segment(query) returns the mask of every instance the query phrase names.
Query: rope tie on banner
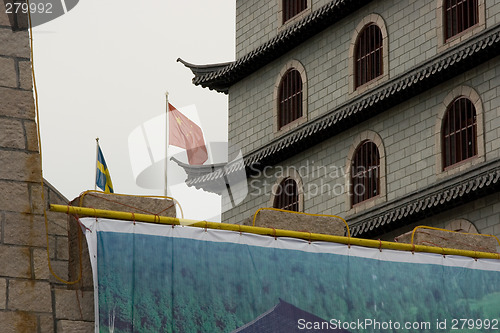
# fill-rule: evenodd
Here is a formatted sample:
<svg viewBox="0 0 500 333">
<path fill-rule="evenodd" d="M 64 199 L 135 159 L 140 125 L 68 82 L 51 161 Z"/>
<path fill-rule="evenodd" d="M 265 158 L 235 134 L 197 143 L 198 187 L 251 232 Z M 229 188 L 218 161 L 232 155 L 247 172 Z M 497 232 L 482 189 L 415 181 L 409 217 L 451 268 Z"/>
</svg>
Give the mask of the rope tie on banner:
<svg viewBox="0 0 500 333">
<path fill-rule="evenodd" d="M 208 232 L 208 222 L 207 221 L 203 221 L 205 222 L 205 232 Z"/>
<path fill-rule="evenodd" d="M 412 247 L 411 253 L 414 254 L 415 254 L 415 243 L 414 245 L 412 241 L 412 245 L 411 243 Z"/>
<path fill-rule="evenodd" d="M 311 243 L 312 234 L 310 231 L 309 234 L 309 246 Z"/>
<path fill-rule="evenodd" d="M 382 252 L 382 243 L 381 239 L 377 239 L 379 240 L 379 245 L 380 243 L 379 247 L 379 251 Z"/>
<path fill-rule="evenodd" d="M 271 228 L 273 231 L 272 235 L 275 239 L 276 240 L 277 240 L 276 231 L 277 230 L 273 227 Z"/>
<path fill-rule="evenodd" d="M 380 242 L 382 243 L 382 249 L 419 252 L 439 254 L 443 253 L 442 249 L 431 246 L 418 245 L 407 243 L 403 243 L 380 241 L 373 239 L 364 239 L 353 237 L 350 238 L 345 236 L 314 233 L 315 232 L 307 233 L 291 230 L 275 229 L 268 227 L 254 227 L 247 225 L 234 224 L 205 221 L 182 220 L 182 224 L 188 224 L 194 228 L 203 228 L 208 227 L 209 229 L 239 232 L 264 236 L 289 237 L 296 239 L 301 239 L 307 242 L 310 238 L 312 242 L 329 242 L 343 244 L 347 244 L 376 249 L 380 247 Z M 480 251 L 455 249 L 451 248 L 444 248 L 445 255 L 455 255 L 468 257 L 500 260 L 500 253 L 489 253 Z M 131 213 L 101 209 L 97 209 L 98 216 L 114 219 L 131 221 L 132 217 Z M 92 216 L 93 210 L 87 207 L 70 207 L 70 214 L 78 214 L 86 216 Z M 137 222 L 154 223 L 154 216 L 136 213 L 135 218 Z M 181 219 L 161 216 L 160 224 L 167 225 L 179 225 Z M 67 211 L 67 207 L 56 204 L 50 204 L 51 211 L 63 213 Z"/>
<path fill-rule="evenodd" d="M 136 225 L 135 214 L 132 212 L 131 212 L 133 220 L 133 225 Z"/>
</svg>

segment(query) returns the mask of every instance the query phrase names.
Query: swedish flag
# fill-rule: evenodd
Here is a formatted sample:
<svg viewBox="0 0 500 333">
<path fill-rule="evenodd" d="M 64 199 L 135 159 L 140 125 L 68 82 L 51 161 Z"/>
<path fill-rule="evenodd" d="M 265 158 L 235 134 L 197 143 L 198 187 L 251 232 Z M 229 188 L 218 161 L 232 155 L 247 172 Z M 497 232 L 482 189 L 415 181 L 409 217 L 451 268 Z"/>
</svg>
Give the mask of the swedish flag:
<svg viewBox="0 0 500 333">
<path fill-rule="evenodd" d="M 113 187 L 109 171 L 106 164 L 106 163 L 102 152 L 98 144 L 97 148 L 98 150 L 97 155 L 97 159 L 96 182 L 96 186 L 103 190 L 106 193 L 113 193 Z"/>
</svg>

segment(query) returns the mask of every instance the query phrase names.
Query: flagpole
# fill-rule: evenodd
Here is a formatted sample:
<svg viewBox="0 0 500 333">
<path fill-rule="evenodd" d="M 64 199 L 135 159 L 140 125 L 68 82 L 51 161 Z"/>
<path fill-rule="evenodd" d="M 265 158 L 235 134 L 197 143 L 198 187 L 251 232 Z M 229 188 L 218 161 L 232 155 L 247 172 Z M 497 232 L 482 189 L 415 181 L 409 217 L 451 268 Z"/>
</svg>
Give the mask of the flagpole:
<svg viewBox="0 0 500 333">
<path fill-rule="evenodd" d="M 169 95 L 168 91 L 165 92 L 166 104 L 166 129 L 165 134 L 166 132 L 165 145 L 165 151 L 164 176 L 164 184 L 165 188 L 164 193 L 165 196 L 168 196 L 167 172 L 168 156 L 169 135 L 169 106 L 168 95 Z"/>
<path fill-rule="evenodd" d="M 99 142 L 99 138 L 97 136 L 96 141 L 96 156 L 95 169 L 94 186 L 94 190 L 97 190 L 97 181 L 96 183 L 97 177 L 97 169 L 98 153 Z"/>
</svg>

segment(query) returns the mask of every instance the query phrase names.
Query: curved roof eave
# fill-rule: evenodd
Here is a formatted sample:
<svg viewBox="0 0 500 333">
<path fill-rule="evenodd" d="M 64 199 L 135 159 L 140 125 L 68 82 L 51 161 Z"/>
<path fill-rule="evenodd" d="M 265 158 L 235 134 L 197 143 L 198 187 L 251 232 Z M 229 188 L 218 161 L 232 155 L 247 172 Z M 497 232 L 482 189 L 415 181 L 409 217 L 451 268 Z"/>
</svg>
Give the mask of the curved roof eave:
<svg viewBox="0 0 500 333">
<path fill-rule="evenodd" d="M 361 7 L 371 2 L 373 0 L 333 0 L 289 27 L 267 42 L 261 45 L 254 50 L 248 53 L 236 61 L 223 64 L 205 65 L 193 65 L 179 59 L 186 67 L 190 68 L 195 76 L 192 80 L 193 84 L 228 94 L 229 87 L 289 51 L 320 32 L 344 18 Z"/>
</svg>

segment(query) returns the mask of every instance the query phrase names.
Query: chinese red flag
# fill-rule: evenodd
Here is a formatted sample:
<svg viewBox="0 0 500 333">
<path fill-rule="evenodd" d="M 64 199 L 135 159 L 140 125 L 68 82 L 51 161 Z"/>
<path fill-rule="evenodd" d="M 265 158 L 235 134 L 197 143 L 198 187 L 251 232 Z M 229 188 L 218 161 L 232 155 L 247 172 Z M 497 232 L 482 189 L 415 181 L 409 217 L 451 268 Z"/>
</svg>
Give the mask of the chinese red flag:
<svg viewBox="0 0 500 333">
<path fill-rule="evenodd" d="M 173 106 L 169 102 L 169 110 L 168 114 L 169 118 L 169 144 L 186 149 L 188 158 L 188 163 L 192 165 L 202 165 L 208 158 L 207 150 L 201 128 L 181 113 Z"/>
</svg>

